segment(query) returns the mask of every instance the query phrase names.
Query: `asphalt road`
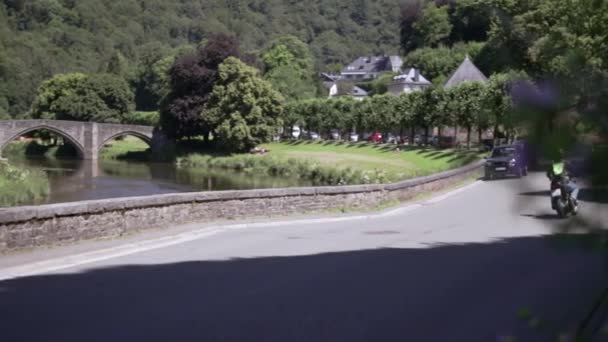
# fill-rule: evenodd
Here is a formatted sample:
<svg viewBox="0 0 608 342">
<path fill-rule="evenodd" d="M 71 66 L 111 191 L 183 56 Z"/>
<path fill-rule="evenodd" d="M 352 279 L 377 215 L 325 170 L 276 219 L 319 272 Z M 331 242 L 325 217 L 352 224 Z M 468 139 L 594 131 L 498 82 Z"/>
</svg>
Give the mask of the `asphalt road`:
<svg viewBox="0 0 608 342">
<path fill-rule="evenodd" d="M 554 219 L 545 190 L 548 185 L 541 175 L 532 175 L 525 181 L 515 179 L 478 183 L 448 197 L 441 197 L 375 216 L 306 220 L 291 224 L 269 223 L 243 229 L 220 229 L 165 246 L 150 244 L 121 256 L 87 260 L 83 255 L 78 266 L 0 282 L 0 338 L 5 341 L 301 341 L 501 341 L 501 336 L 514 336 L 519 341 L 553 341 L 554 332 L 576 326 L 606 284 L 606 261 L 601 253 L 580 246 L 591 240 L 586 234 L 570 235 L 558 234 L 558 224 L 566 222 Z M 586 201 L 581 215 L 599 221 L 607 219 L 606 204 Z M 518 316 L 524 309 L 542 320 L 545 330 L 535 329 Z M 9 266 L 19 266 L 18 259 L 34 261 L 25 254 L 0 265 L 0 277 Z"/>
</svg>

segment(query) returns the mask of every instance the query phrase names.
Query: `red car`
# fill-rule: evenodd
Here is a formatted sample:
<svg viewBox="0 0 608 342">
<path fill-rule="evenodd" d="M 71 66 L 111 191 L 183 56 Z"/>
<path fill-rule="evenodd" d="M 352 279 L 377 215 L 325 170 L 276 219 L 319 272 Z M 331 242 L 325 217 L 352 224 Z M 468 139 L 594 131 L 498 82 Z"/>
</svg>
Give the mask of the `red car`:
<svg viewBox="0 0 608 342">
<path fill-rule="evenodd" d="M 374 132 L 376 133 L 371 134 L 368 139 L 369 142 L 374 142 L 379 143 L 377 142 L 382 142 L 382 133 L 378 132 Z"/>
</svg>

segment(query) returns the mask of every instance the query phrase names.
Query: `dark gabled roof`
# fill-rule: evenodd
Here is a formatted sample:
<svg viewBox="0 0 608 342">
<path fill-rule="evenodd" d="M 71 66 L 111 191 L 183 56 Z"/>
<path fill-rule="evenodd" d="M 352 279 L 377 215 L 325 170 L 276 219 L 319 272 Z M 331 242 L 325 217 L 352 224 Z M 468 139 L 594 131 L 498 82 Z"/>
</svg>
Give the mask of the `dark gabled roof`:
<svg viewBox="0 0 608 342">
<path fill-rule="evenodd" d="M 341 77 L 338 75 L 334 75 L 326 73 L 321 73 L 321 78 L 326 82 L 332 82 L 336 81 Z"/>
<path fill-rule="evenodd" d="M 338 88 L 337 96 L 344 96 L 348 95 L 353 96 L 368 96 L 367 92 L 361 88 L 356 86 L 352 83 L 348 82 L 337 82 Z"/>
<path fill-rule="evenodd" d="M 331 89 L 332 87 L 336 82 L 330 81 L 324 81 L 326 82 L 322 82 L 323 86 L 327 89 Z"/>
<path fill-rule="evenodd" d="M 351 95 L 356 96 L 368 96 L 368 92 L 361 88 L 356 86 L 354 86 L 352 90 Z"/>
<path fill-rule="evenodd" d="M 444 88 L 448 89 L 456 86 L 464 82 L 480 82 L 484 83 L 487 82 L 487 78 L 473 63 L 467 54 L 465 59 L 462 63 L 450 77 L 445 83 Z"/>
<path fill-rule="evenodd" d="M 371 56 L 369 57 L 360 57 L 358 58 L 342 70 L 342 73 L 378 73 L 384 71 L 390 71 L 391 69 L 390 57 L 382 56 Z"/>
</svg>

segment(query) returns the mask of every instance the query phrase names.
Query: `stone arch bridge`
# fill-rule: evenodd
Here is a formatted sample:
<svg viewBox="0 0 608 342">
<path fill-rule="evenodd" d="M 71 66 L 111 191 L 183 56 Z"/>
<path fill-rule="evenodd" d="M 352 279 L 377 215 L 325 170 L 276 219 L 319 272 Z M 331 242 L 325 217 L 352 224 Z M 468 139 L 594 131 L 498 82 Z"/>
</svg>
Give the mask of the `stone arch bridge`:
<svg viewBox="0 0 608 342">
<path fill-rule="evenodd" d="M 64 121 L 58 120 L 8 120 L 4 121 L 0 121 L 0 154 L 7 144 L 23 135 L 33 131 L 44 129 L 63 137 L 75 146 L 82 158 L 96 160 L 100 149 L 109 141 L 123 135 L 131 135 L 142 139 L 152 147 L 154 147 L 161 136 L 153 127 L 149 126 L 114 124 L 106 124 L 90 122 Z"/>
</svg>

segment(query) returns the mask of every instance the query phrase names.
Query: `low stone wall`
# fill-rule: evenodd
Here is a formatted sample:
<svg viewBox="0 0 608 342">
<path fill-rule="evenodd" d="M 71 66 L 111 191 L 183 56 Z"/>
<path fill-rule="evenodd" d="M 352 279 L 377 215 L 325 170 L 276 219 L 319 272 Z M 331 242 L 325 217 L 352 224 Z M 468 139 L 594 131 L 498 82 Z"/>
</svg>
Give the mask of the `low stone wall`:
<svg viewBox="0 0 608 342">
<path fill-rule="evenodd" d="M 482 164 L 480 162 L 465 167 L 433 175 L 386 185 L 362 185 L 231 191 L 184 193 L 89 201 L 0 209 L 0 253 L 39 246 L 48 246 L 90 239 L 118 237 L 128 233 L 153 228 L 159 228 L 194 222 L 206 222 L 221 219 L 228 219 L 275 216 L 299 213 L 312 213 L 342 208 L 363 209 L 373 208 L 386 201 L 410 199 L 422 193 L 441 189 L 480 173 Z"/>
</svg>

